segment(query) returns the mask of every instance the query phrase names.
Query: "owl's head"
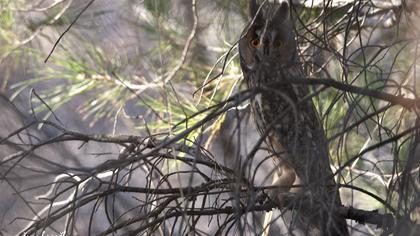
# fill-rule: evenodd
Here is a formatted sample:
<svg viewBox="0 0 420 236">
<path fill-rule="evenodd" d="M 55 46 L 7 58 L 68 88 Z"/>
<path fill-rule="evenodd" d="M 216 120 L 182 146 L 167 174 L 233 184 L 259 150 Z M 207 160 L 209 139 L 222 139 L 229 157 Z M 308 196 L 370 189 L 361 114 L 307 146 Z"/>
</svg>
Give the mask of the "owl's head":
<svg viewBox="0 0 420 236">
<path fill-rule="evenodd" d="M 278 0 L 264 1 L 259 5 L 256 0 L 250 0 L 249 11 L 251 21 L 248 27 L 246 27 L 239 41 L 239 47 L 241 66 L 244 71 L 247 71 L 255 69 L 257 65 L 263 63 L 268 66 L 275 64 L 289 64 L 296 61 L 296 43 L 293 30 L 293 24 L 290 18 L 289 8 L 289 4 L 287 0 Z"/>
</svg>

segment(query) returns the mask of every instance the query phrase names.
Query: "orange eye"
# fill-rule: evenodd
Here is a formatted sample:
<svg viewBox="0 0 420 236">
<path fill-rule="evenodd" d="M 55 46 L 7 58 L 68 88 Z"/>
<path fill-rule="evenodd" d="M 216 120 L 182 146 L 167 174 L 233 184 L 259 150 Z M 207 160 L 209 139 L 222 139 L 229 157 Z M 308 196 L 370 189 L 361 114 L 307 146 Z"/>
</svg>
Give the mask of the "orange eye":
<svg viewBox="0 0 420 236">
<path fill-rule="evenodd" d="M 275 41 L 274 45 L 275 47 L 279 47 L 283 46 L 284 43 L 282 42 L 284 41 L 278 40 L 276 41 Z"/>
<path fill-rule="evenodd" d="M 260 41 L 257 37 L 256 39 L 251 40 L 250 45 L 255 48 L 258 48 L 260 45 Z"/>
</svg>

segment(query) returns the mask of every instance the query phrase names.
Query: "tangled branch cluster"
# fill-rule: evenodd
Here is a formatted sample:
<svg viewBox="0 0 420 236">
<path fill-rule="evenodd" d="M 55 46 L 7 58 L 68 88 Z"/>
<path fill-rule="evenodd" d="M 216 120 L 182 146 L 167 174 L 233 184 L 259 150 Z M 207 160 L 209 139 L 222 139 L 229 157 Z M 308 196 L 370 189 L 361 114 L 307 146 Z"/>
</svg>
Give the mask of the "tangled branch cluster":
<svg viewBox="0 0 420 236">
<path fill-rule="evenodd" d="M 274 172 L 262 140 L 257 138 L 248 122 L 248 100 L 262 91 L 243 90 L 239 76 L 231 76 L 228 71 L 237 60 L 234 45 L 222 57 L 223 66 L 214 77 L 211 71 L 197 90 L 201 92 L 200 99 L 210 94 L 206 107 L 194 112 L 182 110 L 186 117 L 173 123 L 171 115 L 160 117 L 171 105 L 155 112 L 153 105 L 144 108 L 170 126 L 169 132 L 150 132 L 147 121 L 142 135 L 119 135 L 89 134 L 67 128 L 46 101 L 31 89 L 31 94 L 54 115 L 52 120 L 39 119 L 34 107 L 30 107 L 32 117 L 21 122 L 23 126 L 6 134 L 0 132 L 0 181 L 13 191 L 13 195 L 27 210 L 9 223 L 17 226 L 21 235 L 61 234 L 136 235 L 148 234 L 179 235 L 259 234 L 264 231 L 262 219 L 268 210 L 282 209 L 272 220 L 271 229 L 283 232 L 278 222 L 283 220 L 287 231 L 290 210 L 325 204 L 307 200 L 312 198 L 304 194 L 284 193 L 284 205 L 276 205 L 266 199 L 264 190 L 282 186 L 270 186 L 269 181 Z M 352 232 L 357 232 L 361 224 L 366 225 L 364 232 L 402 235 L 418 231 L 419 204 L 420 124 L 417 74 L 418 38 L 411 30 L 418 4 L 414 1 L 402 1 L 398 6 L 389 1 L 292 1 L 301 56 L 309 77 L 283 82 L 311 84 L 312 92 L 307 99 L 314 99 L 329 138 L 334 174 L 344 196 L 344 205 L 337 209 L 339 215 L 349 220 Z M 192 15 L 192 26 L 184 45 L 180 45 L 180 57 L 167 73 L 149 84 L 136 77 L 131 84 L 111 71 L 107 76 L 90 76 L 96 82 L 112 82 L 112 87 L 122 87 L 131 98 L 141 100 L 147 90 L 168 86 L 168 91 L 174 91 L 179 104 L 177 90 L 183 89 L 176 79 L 180 72 L 188 71 L 187 64 L 194 60 L 189 58 L 198 43 L 200 30 L 200 1 L 192 0 L 189 4 Z M 36 37 L 50 24 L 56 23 L 74 1 L 62 0 L 52 4 L 51 9 L 63 3 L 64 8 L 49 21 L 36 28 L 27 40 L 20 41 L 16 48 L 27 44 Z M 228 98 L 215 102 L 221 80 L 230 76 L 235 79 L 235 87 L 226 92 Z M 72 26 L 94 1 L 92 0 L 72 19 L 47 58 L 51 58 Z M 4 110 L 15 110 L 7 97 L 2 97 Z M 90 145 L 99 145 L 101 152 L 90 153 Z M 48 136 L 38 131 L 41 126 L 55 135 Z M 67 149 L 77 152 L 77 160 Z M 87 73 L 76 78 L 88 79 Z M 1 121 L 13 119 L 5 116 Z M 23 184 L 30 187 L 22 189 Z"/>
</svg>

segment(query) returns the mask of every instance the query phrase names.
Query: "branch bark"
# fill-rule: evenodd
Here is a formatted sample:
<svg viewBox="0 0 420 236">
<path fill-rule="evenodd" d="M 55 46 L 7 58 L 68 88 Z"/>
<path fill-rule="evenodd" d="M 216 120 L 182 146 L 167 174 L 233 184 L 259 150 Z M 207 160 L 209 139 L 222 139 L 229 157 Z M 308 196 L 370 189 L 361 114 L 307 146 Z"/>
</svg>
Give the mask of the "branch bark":
<svg viewBox="0 0 420 236">
<path fill-rule="evenodd" d="M 391 9 L 396 8 L 401 6 L 402 4 L 401 0 L 347 0 L 292 0 L 292 4 L 299 5 L 310 8 L 335 8 L 357 3 L 357 4 L 370 2 L 371 3 L 378 8 L 385 9 Z M 415 2 L 410 0 L 406 2 Z"/>
<path fill-rule="evenodd" d="M 341 206 L 338 207 L 334 206 L 329 209 L 333 210 L 332 214 L 343 218 L 353 220 L 361 224 L 372 224 L 385 230 L 391 230 L 394 226 L 394 218 L 393 214 L 389 213 L 379 213 L 379 210 L 368 211 L 351 207 Z M 270 202 L 263 205 L 266 210 L 270 210 L 276 208 L 286 208 L 292 210 L 298 204 L 300 208 L 306 209 L 313 208 L 314 205 L 320 205 L 320 203 L 314 203 L 314 199 L 308 195 L 304 195 L 295 193 L 288 192 L 286 193 L 281 193 L 282 200 L 283 202 L 283 206 L 280 206 L 275 203 L 270 201 Z M 321 203 L 325 205 L 327 203 Z"/>
</svg>

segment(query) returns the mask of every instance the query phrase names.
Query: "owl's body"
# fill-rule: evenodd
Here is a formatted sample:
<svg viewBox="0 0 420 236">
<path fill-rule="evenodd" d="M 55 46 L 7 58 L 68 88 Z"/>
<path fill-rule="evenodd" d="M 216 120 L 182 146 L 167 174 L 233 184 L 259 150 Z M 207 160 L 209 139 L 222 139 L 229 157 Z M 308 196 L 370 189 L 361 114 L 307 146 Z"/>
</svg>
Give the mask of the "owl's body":
<svg viewBox="0 0 420 236">
<path fill-rule="evenodd" d="M 242 70 L 249 89 L 255 89 L 259 92 L 251 101 L 251 107 L 258 130 L 265 140 L 274 157 L 274 163 L 276 164 L 278 179 L 275 184 L 294 192 L 308 192 L 316 200 L 327 205 L 336 206 L 341 204 L 338 192 L 334 181 L 331 177 L 332 173 L 330 166 L 327 141 L 321 124 L 311 98 L 306 96 L 310 94 L 307 85 L 287 83 L 287 81 L 294 79 L 301 79 L 305 77 L 297 57 L 297 49 L 291 21 L 289 15 L 289 6 L 286 1 L 279 1 L 275 3 L 268 3 L 261 7 L 254 0 L 250 0 L 250 14 L 253 19 L 250 26 L 246 28 L 239 42 L 239 48 Z M 331 207 L 324 207 L 320 204 L 312 209 L 297 209 L 300 218 L 306 226 L 306 232 L 310 235 L 348 235 L 345 219 L 334 216 Z M 273 191 L 270 196 L 276 200 L 278 192 Z M 298 185 L 301 187 L 295 187 L 291 185 Z"/>
</svg>

